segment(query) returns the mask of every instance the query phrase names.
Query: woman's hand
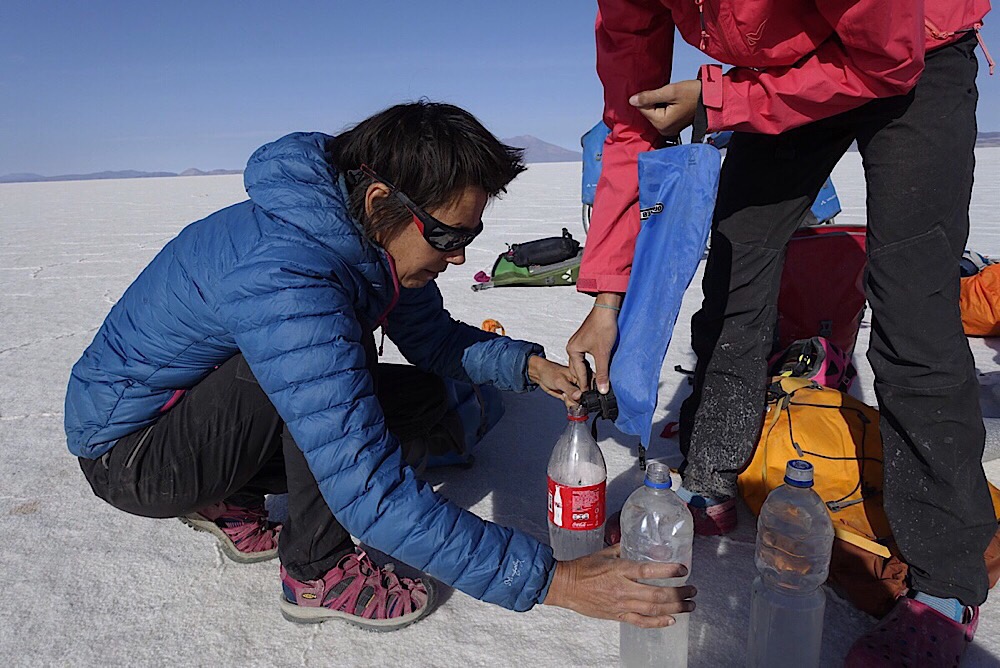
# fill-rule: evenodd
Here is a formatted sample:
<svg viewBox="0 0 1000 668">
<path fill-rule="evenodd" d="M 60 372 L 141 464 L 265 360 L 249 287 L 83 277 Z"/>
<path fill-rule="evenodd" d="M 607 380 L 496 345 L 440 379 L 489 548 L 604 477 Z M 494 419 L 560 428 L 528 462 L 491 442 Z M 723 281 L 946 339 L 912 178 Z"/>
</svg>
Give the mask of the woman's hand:
<svg viewBox="0 0 1000 668">
<path fill-rule="evenodd" d="M 610 386 L 609 371 L 611 352 L 618 335 L 617 318 L 624 296 L 617 293 L 601 293 L 596 298 L 594 307 L 579 328 L 568 341 L 566 348 L 571 369 L 577 386 L 582 390 L 590 389 L 590 373 L 586 357 L 588 353 L 593 357 L 595 368 L 594 378 L 599 392 L 606 394 Z"/>
<path fill-rule="evenodd" d="M 557 563 L 555 576 L 543 603 L 573 610 L 589 617 L 621 621 L 643 628 L 670 627 L 675 621 L 672 615 L 694 611 L 695 603 L 691 600 L 697 593 L 694 586 L 664 587 L 642 584 L 637 581 L 683 577 L 688 572 L 682 564 L 628 561 L 620 558 L 620 545 L 616 545 L 577 560 Z"/>
<path fill-rule="evenodd" d="M 536 355 L 531 355 L 528 360 L 528 378 L 548 394 L 563 401 L 567 407 L 575 406 L 579 399 L 581 392 L 574 383 L 574 378 L 569 368 Z"/>
<path fill-rule="evenodd" d="M 664 136 L 674 136 L 693 123 L 702 87 L 699 80 L 686 80 L 664 86 L 658 89 L 638 93 L 630 98 L 629 103 L 638 109 L 649 122 Z"/>
</svg>

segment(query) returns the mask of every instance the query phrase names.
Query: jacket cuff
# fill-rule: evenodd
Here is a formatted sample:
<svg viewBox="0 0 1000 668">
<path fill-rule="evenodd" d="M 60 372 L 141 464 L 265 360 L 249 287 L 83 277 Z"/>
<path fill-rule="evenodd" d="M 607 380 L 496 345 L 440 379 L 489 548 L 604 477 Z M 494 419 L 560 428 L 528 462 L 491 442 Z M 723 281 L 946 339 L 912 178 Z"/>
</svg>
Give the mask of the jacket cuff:
<svg viewBox="0 0 1000 668">
<path fill-rule="evenodd" d="M 535 390 L 538 386 L 530 380 L 528 373 L 528 364 L 530 357 L 536 355 L 545 358 L 545 353 L 543 348 L 539 344 L 529 343 L 523 358 L 523 365 L 521 374 L 522 382 L 522 387 L 516 391 L 525 392 Z"/>
<path fill-rule="evenodd" d="M 547 578 L 546 583 L 540 591 L 538 596 L 537 603 L 539 604 L 543 604 L 556 574 L 557 561 L 552 560 Z"/>
<path fill-rule="evenodd" d="M 577 283 L 577 291 L 585 293 L 611 292 L 620 293 L 626 293 L 629 280 L 629 275 L 597 275 L 588 277 L 579 277 Z"/>
<path fill-rule="evenodd" d="M 706 112 L 707 131 L 717 131 L 723 129 L 722 117 L 723 97 L 723 75 L 721 65 L 710 64 L 701 66 L 698 77 L 702 84 L 701 100 Z"/>
</svg>

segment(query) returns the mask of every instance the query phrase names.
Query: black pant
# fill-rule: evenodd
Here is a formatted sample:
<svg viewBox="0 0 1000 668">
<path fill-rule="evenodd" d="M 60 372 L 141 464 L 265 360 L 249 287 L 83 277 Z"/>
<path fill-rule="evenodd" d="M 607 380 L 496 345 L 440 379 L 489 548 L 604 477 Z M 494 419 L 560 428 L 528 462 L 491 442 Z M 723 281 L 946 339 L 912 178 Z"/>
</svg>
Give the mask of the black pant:
<svg viewBox="0 0 1000 668">
<path fill-rule="evenodd" d="M 280 561 L 292 577 L 301 580 L 318 579 L 354 546 L 348 533 L 333 516 L 302 453 L 241 355 L 236 355 L 186 393 L 181 401 L 153 424 L 118 440 L 112 449 L 98 460 L 80 459 L 81 466 L 96 495 L 122 511 L 146 517 L 165 518 L 188 514 L 223 500 L 245 506 L 263 502 L 264 495 L 288 493 L 288 513 L 278 543 Z M 409 367 L 372 364 L 378 393 L 390 429 L 398 436 L 410 461 L 454 445 L 462 430 L 447 409 L 441 379 Z"/>
<path fill-rule="evenodd" d="M 981 462 L 985 438 L 973 359 L 962 327 L 959 308 L 959 262 L 968 234 L 976 132 L 976 40 L 972 36 L 928 54 L 922 78 L 909 95 L 872 101 L 861 108 L 778 135 L 734 133 L 722 170 L 710 252 L 703 281 L 704 303 L 692 321 L 693 346 L 698 356 L 694 389 L 681 410 L 681 446 L 686 456 L 685 485 L 700 493 L 734 495 L 737 474 L 749 459 L 760 435 L 767 382 L 766 356 L 772 345 L 784 247 L 838 161 L 856 139 L 863 161 L 867 186 L 868 301 L 873 312 L 869 359 L 874 371 L 885 460 L 884 503 L 895 539 L 910 568 L 913 587 L 934 595 L 956 597 L 968 605 L 984 602 L 988 586 L 983 554 L 997 527 Z"/>
</svg>

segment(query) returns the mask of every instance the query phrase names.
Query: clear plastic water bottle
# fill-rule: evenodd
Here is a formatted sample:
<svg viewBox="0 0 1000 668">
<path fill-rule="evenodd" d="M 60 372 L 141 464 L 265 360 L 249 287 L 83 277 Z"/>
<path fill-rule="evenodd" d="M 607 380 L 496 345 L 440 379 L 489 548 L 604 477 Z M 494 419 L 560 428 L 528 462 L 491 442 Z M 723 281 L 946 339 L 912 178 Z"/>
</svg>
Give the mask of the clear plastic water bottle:
<svg viewBox="0 0 1000 668">
<path fill-rule="evenodd" d="M 806 668 L 819 666 L 826 596 L 821 586 L 828 576 L 834 532 L 829 513 L 824 503 L 813 490 L 813 466 L 804 460 L 790 460 L 787 465 L 784 485 L 771 491 L 762 507 L 758 520 L 755 562 L 760 575 L 753 582 L 747 661 L 749 667 L 793 666 Z"/>
<path fill-rule="evenodd" d="M 569 424 L 557 442 L 548 464 L 548 518 L 550 541 L 556 560 L 567 561 L 588 555 L 603 548 L 606 507 L 606 467 L 603 455 L 587 426 L 587 415 L 584 407 L 578 406 L 569 410 L 567 417 Z"/>
<path fill-rule="evenodd" d="M 621 541 L 622 557 L 629 560 L 680 563 L 690 570 L 692 558 L 693 522 L 691 514 L 686 505 L 671 489 L 670 469 L 665 465 L 655 462 L 648 465 L 644 484 L 628 497 L 621 514 Z M 675 624 L 665 628 L 653 629 L 642 629 L 626 623 L 620 623 L 620 662 L 622 667 L 631 668 L 659 667 L 666 668 L 683 668 L 687 666 L 689 628 L 688 623 L 689 613 L 675 615 Z M 660 586 L 680 586 L 685 584 L 688 577 L 643 581 Z"/>
</svg>

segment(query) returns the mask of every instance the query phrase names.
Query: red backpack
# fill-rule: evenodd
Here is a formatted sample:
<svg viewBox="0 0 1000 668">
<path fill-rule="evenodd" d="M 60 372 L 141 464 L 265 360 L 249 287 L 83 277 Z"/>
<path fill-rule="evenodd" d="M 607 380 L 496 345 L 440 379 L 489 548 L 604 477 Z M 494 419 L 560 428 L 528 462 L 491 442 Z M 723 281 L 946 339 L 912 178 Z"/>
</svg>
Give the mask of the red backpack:
<svg viewBox="0 0 1000 668">
<path fill-rule="evenodd" d="M 787 246 L 778 302 L 777 350 L 785 350 L 795 341 L 820 336 L 826 338 L 850 357 L 853 353 L 865 306 L 864 276 L 866 267 L 866 228 L 862 225 L 832 224 L 801 228 L 794 233 Z"/>
</svg>

